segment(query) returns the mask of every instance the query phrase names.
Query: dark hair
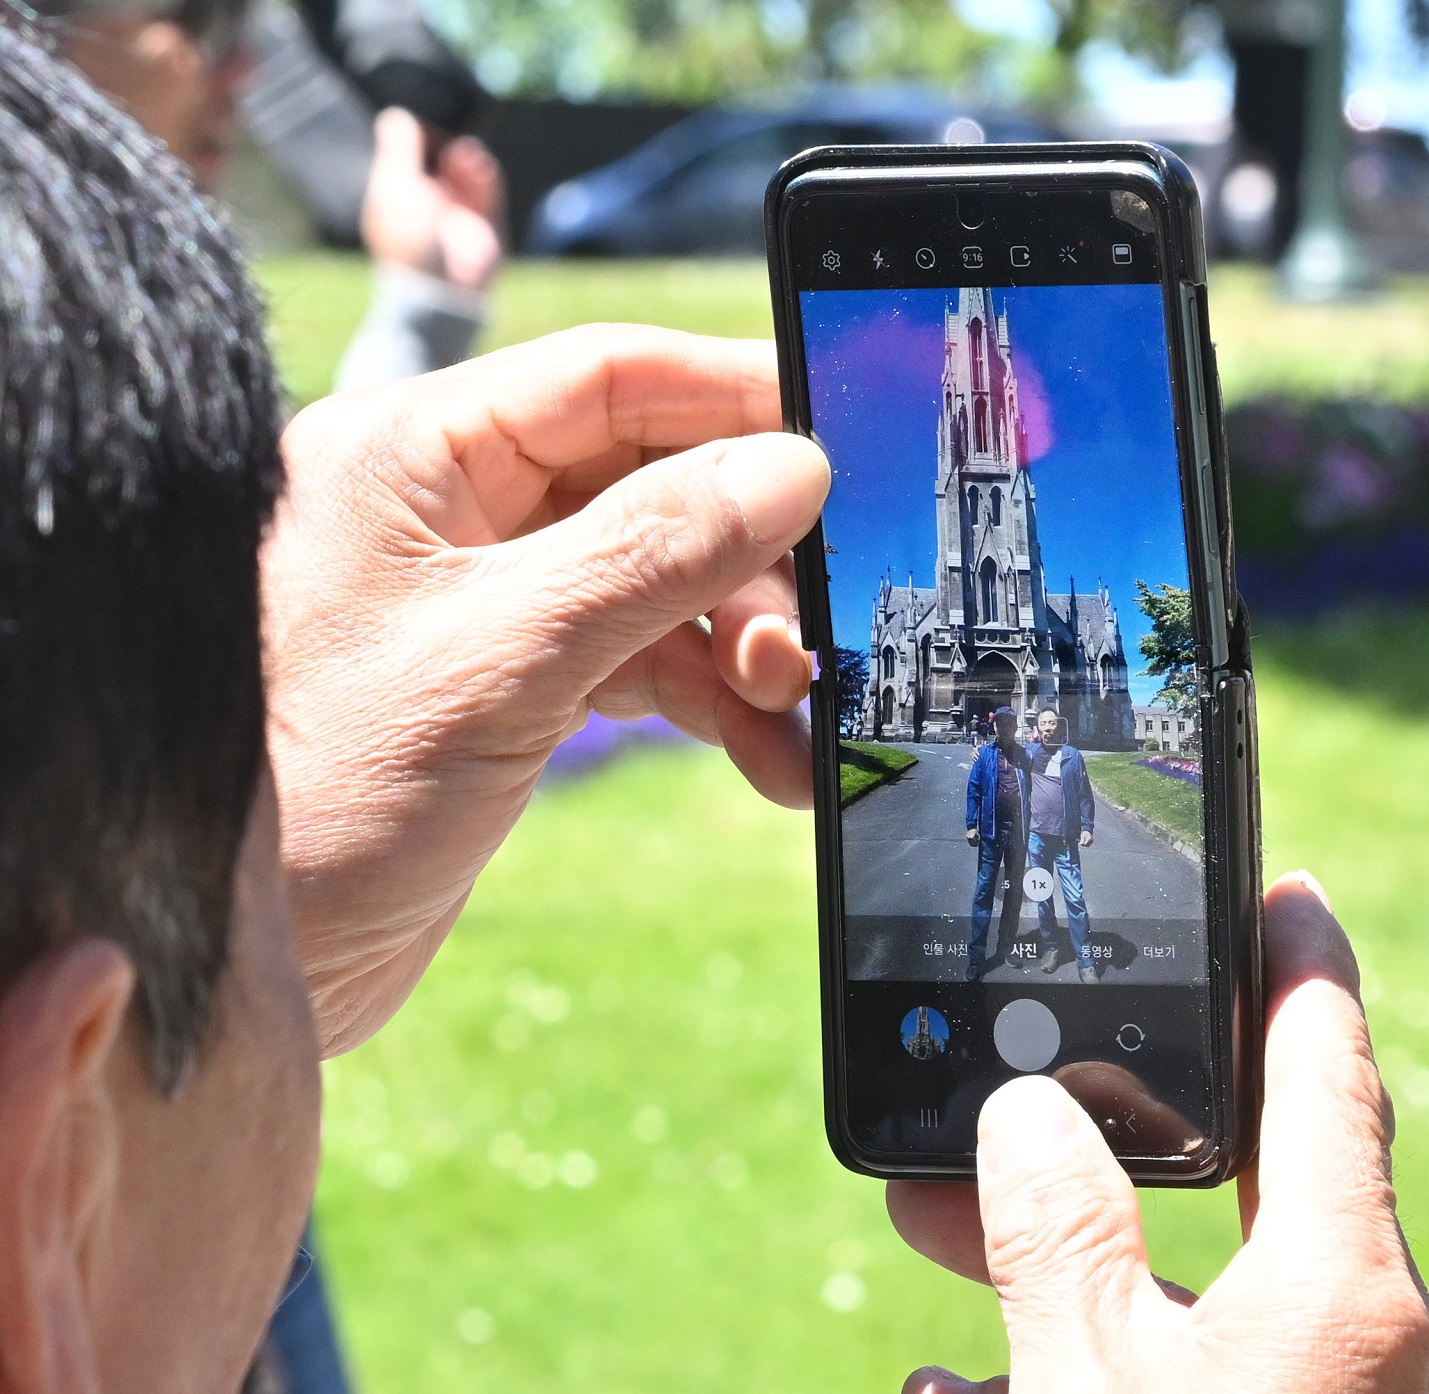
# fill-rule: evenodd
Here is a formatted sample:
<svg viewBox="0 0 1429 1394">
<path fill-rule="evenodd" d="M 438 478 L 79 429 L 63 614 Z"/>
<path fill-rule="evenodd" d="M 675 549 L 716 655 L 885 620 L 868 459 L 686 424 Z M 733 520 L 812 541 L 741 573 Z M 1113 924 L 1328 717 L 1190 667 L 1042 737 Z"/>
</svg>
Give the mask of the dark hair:
<svg viewBox="0 0 1429 1394">
<path fill-rule="evenodd" d="M 1041 707 L 1038 711 L 1037 716 L 1039 720 L 1041 715 L 1051 712 L 1055 716 L 1061 719 L 1061 714 L 1057 708 L 1049 704 Z"/>
<path fill-rule="evenodd" d="M 264 752 L 257 549 L 282 479 L 277 434 L 280 409 L 257 300 L 228 231 L 168 152 L 47 52 L 38 32 L 0 2 L 0 983 L 53 944 L 82 935 L 106 935 L 124 946 L 138 969 L 137 1007 L 150 1034 L 155 1081 L 175 1090 L 198 1051 L 227 951 L 234 868 Z"/>
</svg>

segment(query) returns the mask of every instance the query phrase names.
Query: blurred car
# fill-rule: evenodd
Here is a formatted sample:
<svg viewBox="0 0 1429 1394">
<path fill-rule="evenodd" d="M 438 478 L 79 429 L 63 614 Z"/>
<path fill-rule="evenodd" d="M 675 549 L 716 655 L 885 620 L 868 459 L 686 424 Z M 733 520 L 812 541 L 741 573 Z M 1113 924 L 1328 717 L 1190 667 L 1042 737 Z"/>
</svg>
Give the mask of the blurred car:
<svg viewBox="0 0 1429 1394">
<path fill-rule="evenodd" d="M 690 115 L 615 162 L 557 185 L 536 205 L 524 249 L 538 255 L 654 256 L 760 254 L 763 250 L 763 197 L 770 177 L 784 161 L 805 148 L 825 144 L 1043 142 L 1060 138 L 1049 128 L 1011 113 L 974 113 L 923 89 L 825 88 L 783 107 L 715 107 Z"/>
</svg>

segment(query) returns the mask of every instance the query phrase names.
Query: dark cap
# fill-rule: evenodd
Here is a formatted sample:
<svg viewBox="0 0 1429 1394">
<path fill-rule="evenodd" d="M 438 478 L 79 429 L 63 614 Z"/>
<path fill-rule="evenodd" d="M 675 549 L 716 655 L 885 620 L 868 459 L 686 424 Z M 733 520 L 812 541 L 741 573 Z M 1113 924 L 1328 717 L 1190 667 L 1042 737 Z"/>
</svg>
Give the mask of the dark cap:
<svg viewBox="0 0 1429 1394">
<path fill-rule="evenodd" d="M 994 719 L 1005 715 L 1015 717 L 1019 715 L 1013 707 L 1004 705 L 996 709 L 993 714 Z"/>
</svg>

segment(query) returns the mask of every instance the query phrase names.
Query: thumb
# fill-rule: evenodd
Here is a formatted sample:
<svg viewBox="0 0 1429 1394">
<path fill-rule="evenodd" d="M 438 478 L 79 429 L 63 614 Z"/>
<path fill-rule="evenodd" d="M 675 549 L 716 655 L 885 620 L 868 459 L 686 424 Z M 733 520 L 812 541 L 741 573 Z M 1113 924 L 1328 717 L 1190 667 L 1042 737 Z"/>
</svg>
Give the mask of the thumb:
<svg viewBox="0 0 1429 1394">
<path fill-rule="evenodd" d="M 421 125 L 411 113 L 401 107 L 388 107 L 381 111 L 374 120 L 375 168 L 390 172 L 422 171 L 425 159 L 425 140 Z"/>
<path fill-rule="evenodd" d="M 439 162 L 440 175 L 456 202 L 488 219 L 494 219 L 498 210 L 500 193 L 500 170 L 494 158 L 480 142 L 471 136 L 464 136 L 451 141 L 442 152 Z"/>
<path fill-rule="evenodd" d="M 1109 1374 L 1127 1354 L 1126 1328 L 1132 1302 L 1166 1303 L 1149 1273 L 1134 1189 L 1090 1118 L 1060 1085 L 1046 1077 L 1030 1076 L 1005 1084 L 984 1104 L 979 1121 L 978 1180 L 989 1275 L 999 1295 L 1009 1339 L 1013 1388 L 1118 1387 Z"/>
<path fill-rule="evenodd" d="M 536 589 L 547 597 L 541 608 L 552 631 L 546 652 L 566 676 L 592 686 L 683 622 L 705 614 L 782 557 L 814 525 L 829 485 L 829 466 L 818 446 L 799 436 L 770 433 L 712 443 L 644 465 L 605 488 L 576 513 L 525 538 L 524 563 L 539 568 Z"/>
</svg>

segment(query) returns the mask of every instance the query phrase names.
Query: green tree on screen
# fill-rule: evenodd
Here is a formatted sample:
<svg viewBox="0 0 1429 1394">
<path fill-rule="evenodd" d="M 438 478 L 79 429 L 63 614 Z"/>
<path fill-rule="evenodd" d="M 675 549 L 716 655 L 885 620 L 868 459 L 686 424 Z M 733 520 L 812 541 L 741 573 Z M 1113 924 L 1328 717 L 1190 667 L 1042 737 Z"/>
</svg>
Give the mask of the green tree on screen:
<svg viewBox="0 0 1429 1394">
<path fill-rule="evenodd" d="M 865 651 L 836 645 L 835 651 L 838 703 L 838 717 L 840 733 L 845 739 L 854 739 L 858 736 L 862 720 L 863 705 L 869 676 L 869 654 Z"/>
<path fill-rule="evenodd" d="M 1140 652 L 1147 661 L 1146 674 L 1161 679 L 1163 685 L 1154 698 L 1175 712 L 1195 712 L 1197 703 L 1195 635 L 1190 591 L 1163 583 L 1154 590 L 1143 581 L 1136 580 L 1137 605 L 1151 622 L 1151 632 L 1140 640 Z"/>
</svg>

